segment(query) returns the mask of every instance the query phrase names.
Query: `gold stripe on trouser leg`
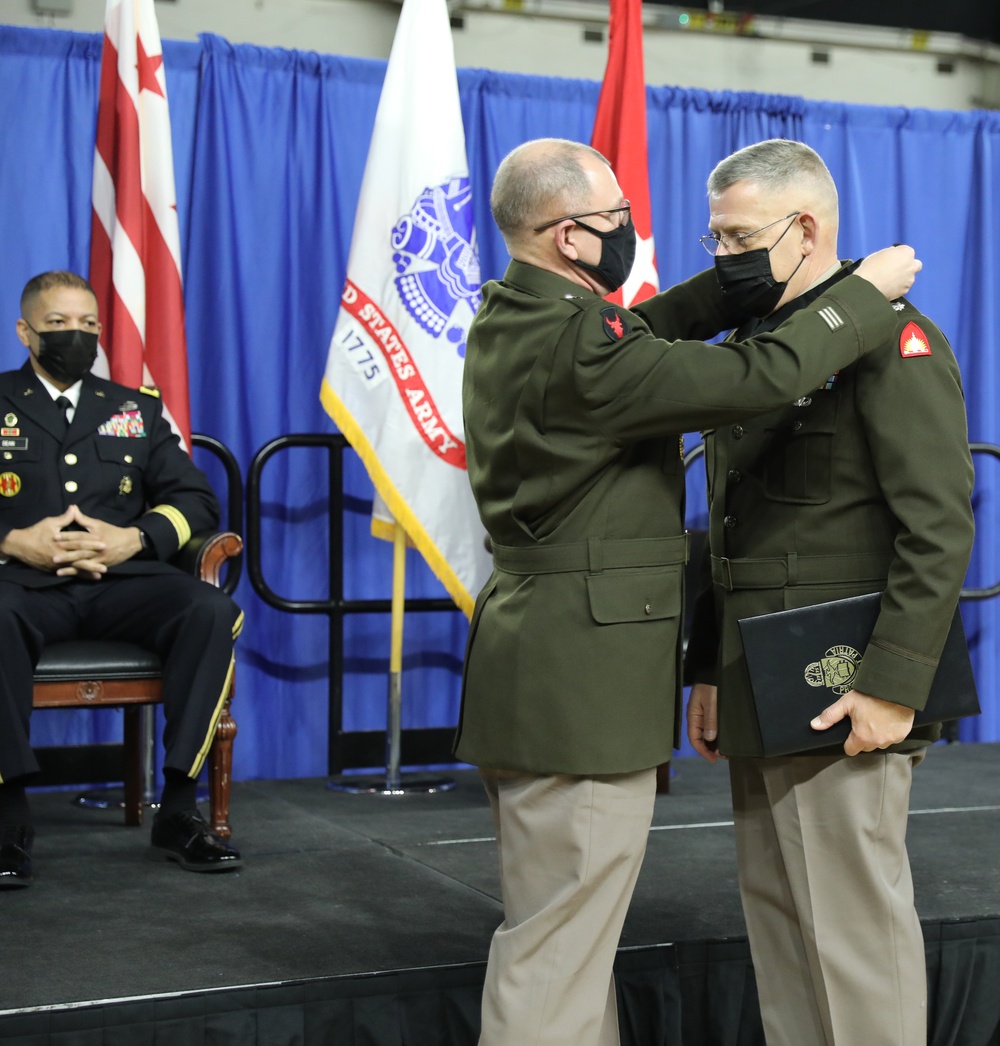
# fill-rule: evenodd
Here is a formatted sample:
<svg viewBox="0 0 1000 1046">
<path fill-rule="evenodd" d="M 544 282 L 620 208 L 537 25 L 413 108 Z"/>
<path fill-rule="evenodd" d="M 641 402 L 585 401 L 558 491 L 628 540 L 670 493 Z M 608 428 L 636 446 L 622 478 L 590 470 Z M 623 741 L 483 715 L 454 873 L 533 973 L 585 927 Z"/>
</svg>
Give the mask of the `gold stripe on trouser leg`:
<svg viewBox="0 0 1000 1046">
<path fill-rule="evenodd" d="M 192 768 L 188 772 L 189 777 L 196 778 L 199 774 L 213 742 L 217 725 L 231 687 L 235 664 L 235 657 L 231 655 L 229 666 L 223 687 L 220 694 L 206 735 Z"/>
</svg>

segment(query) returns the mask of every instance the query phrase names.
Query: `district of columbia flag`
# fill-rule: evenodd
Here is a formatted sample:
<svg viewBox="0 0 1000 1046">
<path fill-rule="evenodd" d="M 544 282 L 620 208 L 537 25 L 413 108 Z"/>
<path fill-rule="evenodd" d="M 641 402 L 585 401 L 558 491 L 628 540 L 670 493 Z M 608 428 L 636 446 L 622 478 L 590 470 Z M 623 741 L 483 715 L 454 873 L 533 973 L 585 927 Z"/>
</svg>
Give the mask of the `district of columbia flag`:
<svg viewBox="0 0 1000 1046">
<path fill-rule="evenodd" d="M 608 296 L 609 300 L 626 307 L 646 299 L 658 291 L 659 287 L 652 230 L 648 166 L 648 144 L 644 71 L 641 0 L 610 0 L 608 60 L 597 107 L 591 145 L 608 159 L 617 177 L 625 198 L 631 202 L 631 217 L 636 227 L 637 241 L 636 257 L 631 273 L 621 289 Z"/>
<path fill-rule="evenodd" d="M 320 394 L 325 409 L 363 460 L 376 491 L 376 514 L 385 513 L 401 526 L 459 607 L 468 614 L 492 567 L 467 475 L 460 389 L 468 329 L 480 301 L 480 273 L 471 202 L 471 192 L 447 0 L 404 0 L 385 76 L 363 178 L 344 285 Z"/>
<path fill-rule="evenodd" d="M 93 203 L 90 281 L 96 291 L 103 330 L 95 372 L 129 386 L 158 386 L 166 415 L 187 448 L 191 447 L 187 360 L 180 258 L 180 244 L 169 115 L 161 45 L 153 0 L 107 0 L 102 57 L 92 199 Z"/>
</svg>

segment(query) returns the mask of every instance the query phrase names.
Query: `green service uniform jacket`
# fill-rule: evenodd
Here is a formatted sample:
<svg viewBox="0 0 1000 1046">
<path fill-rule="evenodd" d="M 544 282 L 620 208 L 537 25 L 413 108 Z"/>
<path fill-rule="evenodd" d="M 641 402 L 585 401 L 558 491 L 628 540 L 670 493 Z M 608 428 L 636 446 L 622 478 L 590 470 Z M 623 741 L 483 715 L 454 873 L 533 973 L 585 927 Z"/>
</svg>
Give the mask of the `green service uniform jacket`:
<svg viewBox="0 0 1000 1046">
<path fill-rule="evenodd" d="M 712 578 L 700 596 L 688 648 L 687 680 L 718 683 L 719 750 L 729 756 L 761 755 L 759 732 L 737 624 L 739 618 L 806 606 L 884 589 L 879 618 L 853 683 L 857 691 L 917 709 L 924 707 L 957 602 L 971 553 L 974 525 L 971 503 L 973 475 L 960 373 L 953 352 L 941 331 L 903 298 L 893 304 L 895 324 L 881 346 L 808 392 L 761 417 L 705 431 Z M 763 327 L 783 331 L 811 301 L 833 293 L 853 267 L 846 262 L 832 278 L 777 312 Z M 902 748 L 937 738 L 939 726 L 915 731 Z"/>
<path fill-rule="evenodd" d="M 495 568 L 477 601 L 469 633 L 456 755 L 465 761 L 492 769 L 585 775 L 633 772 L 668 760 L 678 720 L 683 565 L 685 561 L 684 480 L 680 433 L 752 418 L 808 393 L 836 368 L 846 367 L 872 346 L 889 340 L 897 315 L 870 283 L 852 276 L 775 332 L 740 346 L 726 347 L 699 342 L 728 324 L 713 271 L 707 272 L 628 311 L 551 272 L 513 260 L 502 282 L 489 282 L 468 337 L 463 399 L 469 478 L 493 548 Z"/>
</svg>

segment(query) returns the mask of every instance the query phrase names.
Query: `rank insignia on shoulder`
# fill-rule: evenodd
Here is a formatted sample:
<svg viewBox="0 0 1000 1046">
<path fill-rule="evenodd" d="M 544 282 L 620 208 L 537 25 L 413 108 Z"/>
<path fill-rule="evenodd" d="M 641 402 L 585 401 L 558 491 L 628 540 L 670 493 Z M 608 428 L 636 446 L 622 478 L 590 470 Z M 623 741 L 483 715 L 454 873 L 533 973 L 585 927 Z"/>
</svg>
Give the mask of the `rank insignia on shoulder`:
<svg viewBox="0 0 1000 1046">
<path fill-rule="evenodd" d="M 891 301 L 891 306 L 895 311 L 900 312 L 905 310 L 906 306 L 906 302 L 902 300 L 897 300 L 892 302 Z"/>
<path fill-rule="evenodd" d="M 158 387 L 143 386 L 145 385 L 139 387 L 139 391 L 144 394 L 157 398 L 161 398 L 161 393 Z"/>
<path fill-rule="evenodd" d="M 904 358 L 933 355 L 927 336 L 917 324 L 911 321 L 903 329 L 900 336 L 899 345 L 900 355 Z"/>
<path fill-rule="evenodd" d="M 612 341 L 618 341 L 630 332 L 630 327 L 621 315 L 621 310 L 616 306 L 609 306 L 601 310 L 602 325 L 605 335 Z"/>
</svg>

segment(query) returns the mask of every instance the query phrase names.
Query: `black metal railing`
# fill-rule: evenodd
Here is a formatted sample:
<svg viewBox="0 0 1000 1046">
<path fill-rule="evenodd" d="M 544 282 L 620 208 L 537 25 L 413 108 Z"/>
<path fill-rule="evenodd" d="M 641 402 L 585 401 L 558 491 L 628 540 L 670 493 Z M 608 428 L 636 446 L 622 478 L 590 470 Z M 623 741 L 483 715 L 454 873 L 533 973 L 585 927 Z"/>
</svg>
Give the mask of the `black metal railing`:
<svg viewBox="0 0 1000 1046">
<path fill-rule="evenodd" d="M 960 595 L 961 600 L 985 600 L 993 598 L 1000 594 L 1000 579 L 995 584 L 982 588 L 963 588 Z M 1000 447 L 991 443 L 970 443 L 970 450 L 974 455 L 978 453 L 988 455 L 1000 460 Z"/>
<path fill-rule="evenodd" d="M 346 599 L 344 594 L 343 545 L 343 452 L 350 445 L 340 434 L 291 434 L 274 439 L 259 449 L 252 460 L 247 477 L 247 570 L 253 588 L 264 601 L 274 608 L 292 613 L 325 615 L 328 619 L 329 647 L 328 697 L 329 717 L 328 772 L 336 775 L 349 768 L 378 766 L 384 759 L 384 734 L 380 732 L 345 732 L 343 728 L 344 624 L 347 614 L 391 612 L 391 599 Z M 261 557 L 261 478 L 265 466 L 276 454 L 296 447 L 326 448 L 327 454 L 327 474 L 329 505 L 328 596 L 324 599 L 300 599 L 276 593 L 264 576 Z M 454 728 L 404 730 L 402 736 L 403 761 L 406 765 L 451 762 L 451 744 Z M 456 611 L 456 606 L 450 598 L 409 598 L 404 601 L 404 611 Z"/>
</svg>

